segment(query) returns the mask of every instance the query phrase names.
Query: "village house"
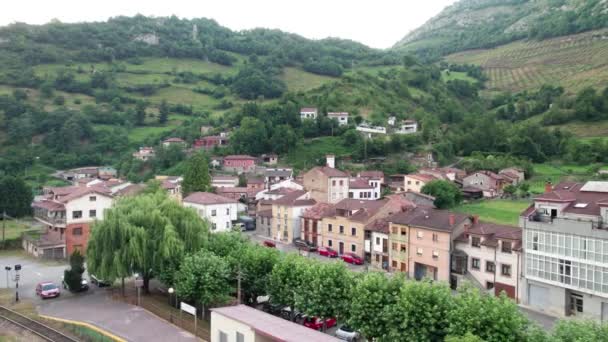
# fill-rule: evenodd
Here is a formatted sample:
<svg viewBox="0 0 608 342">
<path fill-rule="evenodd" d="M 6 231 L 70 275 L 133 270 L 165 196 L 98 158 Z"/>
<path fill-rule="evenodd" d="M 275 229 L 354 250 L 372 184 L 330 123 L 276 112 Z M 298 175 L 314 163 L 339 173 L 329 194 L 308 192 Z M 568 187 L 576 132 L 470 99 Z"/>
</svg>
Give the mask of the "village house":
<svg viewBox="0 0 608 342">
<path fill-rule="evenodd" d="M 423 187 L 427 184 L 432 181 L 437 180 L 437 178 L 431 175 L 419 173 L 415 174 L 408 174 L 403 177 L 404 181 L 404 185 L 403 187 L 405 192 L 409 192 L 408 191 L 421 193 Z"/>
<path fill-rule="evenodd" d="M 84 167 L 71 169 L 66 171 L 60 171 L 57 173 L 58 177 L 70 182 L 75 182 L 81 179 L 94 179 L 98 178 L 99 172 L 100 167 L 96 166 L 90 166 L 88 167 Z"/>
<path fill-rule="evenodd" d="M 143 161 L 147 161 L 155 157 L 155 149 L 152 147 L 140 147 L 138 151 L 133 153 L 133 158 Z"/>
<path fill-rule="evenodd" d="M 311 107 L 304 107 L 306 108 L 301 108 L 300 112 L 300 116 L 302 120 L 309 119 L 315 120 L 317 118 L 318 112 L 317 108 Z"/>
<path fill-rule="evenodd" d="M 219 135 L 209 136 L 202 137 L 195 140 L 193 144 L 193 149 L 198 150 L 198 149 L 211 150 L 216 147 L 220 148 L 229 145 L 229 139 L 225 132 Z"/>
<path fill-rule="evenodd" d="M 278 155 L 276 154 L 262 154 L 261 157 L 263 163 L 267 165 L 276 165 L 278 162 Z"/>
<path fill-rule="evenodd" d="M 32 204 L 35 219 L 44 225 L 44 234 L 35 239 L 28 236 L 23 240 L 23 246 L 26 251 L 37 257 L 52 258 L 66 258 L 77 250 L 85 254 L 91 226 L 96 220 L 103 220 L 105 211 L 112 206 L 113 198 L 109 190 L 99 186 L 70 186 L 66 187 L 46 188 L 44 195 Z"/>
<path fill-rule="evenodd" d="M 335 209 L 331 204 L 325 203 L 318 203 L 306 210 L 302 215 L 302 232 L 301 239 L 315 246 L 321 246 L 323 240 L 322 219 L 326 216 L 331 214 Z"/>
<path fill-rule="evenodd" d="M 451 181 L 456 183 L 461 182 L 464 177 L 466 177 L 466 171 L 455 168 L 451 168 L 447 167 L 445 168 L 422 168 L 418 170 L 418 173 L 433 176 L 438 179 Z"/>
<path fill-rule="evenodd" d="M 521 169 L 516 167 L 511 167 L 509 168 L 503 169 L 499 171 L 499 175 L 500 175 L 509 179 L 510 183 L 514 185 L 517 185 L 525 181 L 525 174 L 524 170 Z"/>
<path fill-rule="evenodd" d="M 175 137 L 171 137 L 164 140 L 163 139 L 162 146 L 167 148 L 171 146 L 177 146 L 185 148 L 187 144 L 183 139 Z"/>
<path fill-rule="evenodd" d="M 415 192 L 409 191 L 402 194 L 406 199 L 412 202 L 418 206 L 427 207 L 433 208 L 434 206 L 435 197 L 426 194 Z"/>
<path fill-rule="evenodd" d="M 215 175 L 217 176 L 212 176 L 211 181 L 211 185 L 213 188 L 230 187 L 237 187 L 239 183 L 239 181 L 238 177 L 234 176 L 227 176 Z"/>
<path fill-rule="evenodd" d="M 390 190 L 396 193 L 400 193 L 406 191 L 404 190 L 405 186 L 405 179 L 406 175 L 404 174 L 394 174 L 389 176 L 388 183 Z"/>
<path fill-rule="evenodd" d="M 272 209 L 266 209 L 261 211 L 258 210 L 256 213 L 256 231 L 268 237 L 272 237 Z"/>
<path fill-rule="evenodd" d="M 303 176 L 303 184 L 304 188 L 310 191 L 312 198 L 319 202 L 332 203 L 336 203 L 348 197 L 349 185 L 349 175 L 345 172 L 339 170 L 335 168 L 335 156 L 331 155 L 326 156 L 327 162 L 327 166 L 319 167 L 315 167 L 307 172 Z"/>
<path fill-rule="evenodd" d="M 249 196 L 249 191 L 247 187 L 220 187 L 215 189 L 215 193 L 216 193 L 221 196 L 235 200 L 239 200 L 246 201 Z"/>
<path fill-rule="evenodd" d="M 484 290 L 497 296 L 504 291 L 509 298 L 519 300 L 519 291 L 522 257 L 522 235 L 521 228 L 483 222 L 479 222 L 476 216 L 470 228 L 466 228 L 464 233 L 454 241 L 456 250 L 453 257 L 452 272 L 455 277 L 470 280 Z"/>
<path fill-rule="evenodd" d="M 102 166 L 98 168 L 98 178 L 103 180 L 107 180 L 114 179 L 117 177 L 118 173 L 116 169 L 112 167 L 108 166 Z"/>
<path fill-rule="evenodd" d="M 250 194 L 252 198 L 259 192 L 264 190 L 265 188 L 265 182 L 264 178 L 254 177 L 248 177 L 247 180 L 247 185 L 246 185 L 248 193 Z"/>
<path fill-rule="evenodd" d="M 272 201 L 272 219 L 273 223 L 271 231 L 272 238 L 286 243 L 291 243 L 296 238 L 301 236 L 301 216 L 304 211 L 316 204 L 315 200 L 311 198 L 310 193 L 304 190 L 295 190 L 277 199 Z"/>
<path fill-rule="evenodd" d="M 284 181 L 293 179 L 293 170 L 288 168 L 267 168 L 264 172 L 265 183 L 267 188 L 272 188 L 276 184 L 280 183 Z"/>
<path fill-rule="evenodd" d="M 502 176 L 490 171 L 478 171 L 466 176 L 463 180 L 463 188 L 467 188 L 471 187 L 479 189 L 483 192 L 484 197 L 492 198 L 498 196 L 502 193 L 504 186 L 511 183 L 511 181 Z"/>
<path fill-rule="evenodd" d="M 180 176 L 171 176 L 157 175 L 154 180 L 160 181 L 161 188 L 165 190 L 170 197 L 181 203 L 182 197 L 182 191 L 181 184 L 184 178 Z"/>
<path fill-rule="evenodd" d="M 413 120 L 403 120 L 397 130 L 394 132 L 397 134 L 412 134 L 418 132 L 418 125 L 417 121 Z"/>
<path fill-rule="evenodd" d="M 349 180 L 348 198 L 354 199 L 367 200 L 375 200 L 381 198 L 381 185 L 380 180 L 376 180 L 360 178 L 355 178 Z"/>
<path fill-rule="evenodd" d="M 347 125 L 349 117 L 349 113 L 345 112 L 328 112 L 326 116 L 330 119 L 336 120 L 340 126 Z"/>
<path fill-rule="evenodd" d="M 395 116 L 389 116 L 388 121 L 387 119 L 387 124 L 390 126 L 395 126 L 396 122 L 396 120 L 397 120 Z"/>
<path fill-rule="evenodd" d="M 455 287 L 450 276 L 451 270 L 451 256 L 454 251 L 453 240 L 464 232 L 466 225 L 470 225 L 470 220 L 466 215 L 451 213 L 447 211 L 420 207 L 399 213 L 388 218 L 390 231 L 389 243 L 391 244 L 391 269 L 408 273 L 410 277 L 419 280 L 423 278 L 427 278 L 437 281 L 449 282 Z"/>
<path fill-rule="evenodd" d="M 343 200 L 333 206 L 334 210 L 323 218 L 321 223 L 323 241 L 322 246 L 330 247 L 336 250 L 340 254 L 349 253 L 354 253 L 358 255 L 362 258 L 366 258 L 365 243 L 366 238 L 365 227 L 375 220 L 386 217 L 413 206 L 413 204 L 402 197 L 398 195 L 390 195 L 381 200 L 371 201 L 348 199 Z"/>
<path fill-rule="evenodd" d="M 389 222 L 385 219 L 380 219 L 372 222 L 365 227 L 366 235 L 365 245 L 366 257 L 369 252 L 370 257 L 369 261 L 374 268 L 385 270 L 389 270 L 390 264 L 389 239 Z"/>
<path fill-rule="evenodd" d="M 223 158 L 223 169 L 228 172 L 244 173 L 253 172 L 256 167 L 257 158 L 247 155 L 230 155 Z"/>
<path fill-rule="evenodd" d="M 357 177 L 369 180 L 372 180 L 379 181 L 380 185 L 385 184 L 385 176 L 383 172 L 381 171 L 362 171 L 358 173 Z"/>
<path fill-rule="evenodd" d="M 183 199 L 183 207 L 194 208 L 201 218 L 208 220 L 210 223 L 210 230 L 213 232 L 222 232 L 231 230 L 233 224 L 237 219 L 237 213 L 238 209 L 236 200 L 215 194 L 206 192 L 196 192 L 189 195 Z"/>
<path fill-rule="evenodd" d="M 362 123 L 356 127 L 356 130 L 360 132 L 365 136 L 368 138 L 372 138 L 375 135 L 386 135 L 386 127 L 378 126 L 374 126 L 370 124 L 366 123 Z"/>
<path fill-rule="evenodd" d="M 608 317 L 608 182 L 591 181 L 584 183 L 563 182 L 553 188 L 549 182 L 546 186 L 545 193 L 535 197 L 533 204 L 521 214 L 519 224 L 522 230 L 525 254 L 522 269 L 524 276 L 521 287 L 521 297 L 523 304 L 546 313 L 559 316 L 573 316 L 606 321 Z"/>
</svg>

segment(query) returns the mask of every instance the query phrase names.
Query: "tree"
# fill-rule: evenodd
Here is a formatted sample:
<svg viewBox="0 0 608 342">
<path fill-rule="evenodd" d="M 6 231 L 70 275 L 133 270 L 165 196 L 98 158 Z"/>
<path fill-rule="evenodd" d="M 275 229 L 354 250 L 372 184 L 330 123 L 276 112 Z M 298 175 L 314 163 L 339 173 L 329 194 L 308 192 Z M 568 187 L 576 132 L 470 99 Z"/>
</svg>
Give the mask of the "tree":
<svg viewBox="0 0 608 342">
<path fill-rule="evenodd" d="M 173 273 L 186 253 L 197 251 L 206 244 L 208 233 L 207 222 L 202 220 L 194 210 L 185 208 L 162 192 L 147 194 L 119 199 L 113 208 L 107 210 L 103 221 L 96 222 L 93 226 L 87 249 L 89 271 L 104 279 L 113 280 L 130 276 L 135 273 L 142 274 L 145 292 L 148 292 L 150 279 L 162 274 L 163 281 L 170 284 L 173 279 Z"/>
<path fill-rule="evenodd" d="M 511 197 L 513 197 L 515 194 L 517 190 L 517 189 L 514 185 L 510 184 L 509 184 L 503 188 L 503 192 L 506 196 Z"/>
<path fill-rule="evenodd" d="M 241 250 L 234 250 L 236 258 L 232 268 L 232 281 L 236 280 L 238 287 L 238 280 L 240 277 L 241 289 L 241 295 L 244 303 L 251 305 L 255 304 L 257 297 L 266 295 L 268 292 L 270 277 L 274 267 L 279 261 L 280 253 L 275 249 L 267 248 L 256 244 L 246 243 Z"/>
<path fill-rule="evenodd" d="M 160 124 L 164 124 L 168 121 L 169 111 L 169 106 L 166 100 L 165 101 L 164 98 L 159 107 L 159 122 Z"/>
<path fill-rule="evenodd" d="M 348 322 L 349 326 L 354 327 L 368 340 L 376 340 L 383 337 L 390 329 L 389 312 L 396 302 L 400 287 L 403 285 L 403 279 L 396 275 L 388 279 L 385 274 L 377 272 L 364 273 L 364 275 L 356 279 L 351 291 L 351 299 L 348 308 Z"/>
<path fill-rule="evenodd" d="M 247 185 L 247 178 L 245 174 L 239 174 L 238 179 L 238 186 L 241 187 L 246 187 Z"/>
<path fill-rule="evenodd" d="M 64 271 L 64 281 L 70 291 L 77 291 L 80 289 L 82 281 L 82 275 L 85 271 L 84 264 L 84 258 L 79 250 L 75 250 L 70 257 L 69 261 L 70 265 L 70 268 Z"/>
<path fill-rule="evenodd" d="M 282 153 L 286 153 L 295 146 L 298 140 L 298 137 L 291 126 L 287 125 L 279 125 L 274 128 L 274 133 L 271 138 L 270 141 L 273 151 L 280 154 Z"/>
<path fill-rule="evenodd" d="M 0 216 L 4 211 L 8 215 L 14 217 L 22 217 L 31 214 L 31 205 L 33 198 L 32 188 L 24 182 L 23 179 L 10 176 L 5 177 L 0 179 Z"/>
<path fill-rule="evenodd" d="M 469 332 L 468 331 L 465 335 L 461 336 L 456 336 L 452 335 L 448 336 L 445 338 L 445 342 L 485 342 L 484 340 L 477 336 Z"/>
<path fill-rule="evenodd" d="M 433 180 L 422 187 L 421 192 L 429 195 L 435 197 L 434 205 L 440 209 L 444 209 L 454 207 L 460 203 L 462 199 L 462 195 L 459 189 L 452 183 L 448 181 L 440 180 Z"/>
<path fill-rule="evenodd" d="M 135 113 L 135 124 L 139 126 L 141 126 L 145 123 L 146 113 L 146 104 L 143 100 L 139 100 L 136 104 Z"/>
<path fill-rule="evenodd" d="M 211 179 L 208 168 L 208 159 L 201 153 L 197 153 L 187 161 L 186 170 L 184 174 L 184 178 L 182 184 L 182 190 L 185 196 L 194 192 L 205 192 L 210 190 Z"/>
<path fill-rule="evenodd" d="M 301 285 L 297 294 L 296 301 L 296 306 L 309 316 L 314 316 L 319 317 L 323 320 L 334 317 L 340 318 L 345 316 L 350 297 L 350 287 L 352 283 L 352 275 L 346 268 L 343 263 L 326 263 L 314 262 L 309 260 L 309 264 L 303 275 L 304 281 Z M 323 332 L 326 328 L 324 324 Z"/>
<path fill-rule="evenodd" d="M 236 153 L 256 154 L 260 154 L 267 151 L 268 134 L 264 122 L 256 118 L 246 117 L 241 120 L 239 128 L 235 130 L 234 134 L 231 137 L 231 143 Z"/>
<path fill-rule="evenodd" d="M 176 294 L 180 297 L 194 302 L 203 306 L 203 311 L 212 305 L 223 304 L 228 301 L 233 290 L 229 281 L 229 270 L 228 263 L 222 258 L 208 251 L 202 250 L 192 255 L 189 255 L 185 257 L 181 266 L 176 272 L 175 277 L 175 284 Z"/>
<path fill-rule="evenodd" d="M 283 257 L 274 267 L 270 276 L 268 292 L 273 303 L 291 307 L 291 321 L 295 320 L 295 313 L 298 301 L 297 302 L 298 293 L 300 293 L 300 288 L 306 280 L 307 268 L 311 267 L 309 260 L 303 258 L 297 254 L 292 253 Z"/>
<path fill-rule="evenodd" d="M 599 322 L 588 320 L 560 320 L 554 328 L 551 341 L 559 342 L 582 341 L 605 341 L 608 334 L 608 325 Z"/>
</svg>

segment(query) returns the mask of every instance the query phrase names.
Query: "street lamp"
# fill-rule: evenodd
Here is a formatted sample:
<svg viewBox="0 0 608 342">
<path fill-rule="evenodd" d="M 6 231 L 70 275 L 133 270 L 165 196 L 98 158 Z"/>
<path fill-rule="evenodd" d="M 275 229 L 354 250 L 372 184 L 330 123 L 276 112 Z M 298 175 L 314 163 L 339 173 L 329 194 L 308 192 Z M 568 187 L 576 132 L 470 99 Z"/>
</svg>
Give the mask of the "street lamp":
<svg viewBox="0 0 608 342">
<path fill-rule="evenodd" d="M 168 289 L 169 297 L 169 305 L 172 306 L 171 304 L 171 300 L 172 296 L 175 291 L 173 287 L 171 287 Z"/>
<path fill-rule="evenodd" d="M 6 282 L 7 286 L 6 284 L 7 290 L 10 286 L 9 281 L 9 275 L 12 268 L 9 266 L 5 266 L 6 274 Z"/>
<path fill-rule="evenodd" d="M 19 271 L 21 270 L 21 266 L 20 264 L 16 264 L 14 267 L 15 272 L 16 292 L 16 302 L 19 302 L 19 294 L 18 290 L 19 286 L 20 275 Z"/>
<path fill-rule="evenodd" d="M 137 289 L 137 304 L 139 307 L 141 303 L 141 299 L 140 291 L 141 293 L 141 288 L 143 285 L 143 279 L 140 279 L 139 273 L 135 273 L 134 275 L 136 279 L 135 280 L 135 285 Z"/>
</svg>

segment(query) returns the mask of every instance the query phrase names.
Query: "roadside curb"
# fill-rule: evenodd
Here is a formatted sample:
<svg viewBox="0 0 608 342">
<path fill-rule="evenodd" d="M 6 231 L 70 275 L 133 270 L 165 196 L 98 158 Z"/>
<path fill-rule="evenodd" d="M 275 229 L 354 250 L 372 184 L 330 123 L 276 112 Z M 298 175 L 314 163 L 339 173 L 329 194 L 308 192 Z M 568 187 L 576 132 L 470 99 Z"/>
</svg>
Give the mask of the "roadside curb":
<svg viewBox="0 0 608 342">
<path fill-rule="evenodd" d="M 51 320 L 85 327 L 95 331 L 117 342 L 128 342 L 124 339 L 104 330 L 98 327 L 88 323 L 77 321 L 60 318 L 44 315 L 37 315 L 42 318 Z"/>
</svg>

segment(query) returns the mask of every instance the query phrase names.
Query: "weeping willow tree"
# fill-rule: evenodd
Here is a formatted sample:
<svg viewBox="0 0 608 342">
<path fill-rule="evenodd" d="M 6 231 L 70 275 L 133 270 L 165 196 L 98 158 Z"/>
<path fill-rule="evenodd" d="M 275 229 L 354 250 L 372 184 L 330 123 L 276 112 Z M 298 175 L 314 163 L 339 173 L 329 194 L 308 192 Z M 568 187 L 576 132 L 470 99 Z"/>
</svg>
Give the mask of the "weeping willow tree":
<svg viewBox="0 0 608 342">
<path fill-rule="evenodd" d="M 149 280 L 158 276 L 165 284 L 173 285 L 173 273 L 178 267 L 185 254 L 197 251 L 206 244 L 208 236 L 208 225 L 191 209 L 185 208 L 161 192 L 131 197 L 122 198 L 110 209 L 105 214 L 104 220 L 98 222 L 93 226 L 87 250 L 88 265 L 90 273 L 107 280 L 123 279 L 137 273 L 143 277 L 144 291 L 149 292 Z"/>
</svg>

